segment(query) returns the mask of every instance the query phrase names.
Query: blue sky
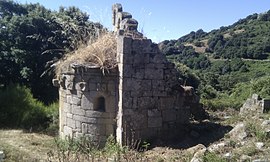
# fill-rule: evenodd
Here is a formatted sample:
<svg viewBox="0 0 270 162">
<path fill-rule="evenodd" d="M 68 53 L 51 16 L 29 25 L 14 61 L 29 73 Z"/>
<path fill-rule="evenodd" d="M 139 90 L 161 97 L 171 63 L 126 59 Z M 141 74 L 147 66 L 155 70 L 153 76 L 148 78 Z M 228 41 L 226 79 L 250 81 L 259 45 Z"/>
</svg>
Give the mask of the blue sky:
<svg viewBox="0 0 270 162">
<path fill-rule="evenodd" d="M 202 29 L 207 32 L 222 26 L 227 26 L 232 24 L 238 20 L 254 13 L 261 13 L 270 10 L 270 0 L 190 0 L 167 0 L 169 1 L 161 0 L 17 0 L 17 2 L 24 3 L 39 3 L 53 10 L 58 10 L 59 6 L 65 6 L 63 7 L 74 6 L 78 7 L 82 10 L 90 14 L 90 20 L 97 22 L 101 22 L 102 24 L 112 30 L 111 9 L 112 4 L 117 3 L 121 3 L 123 7 L 124 11 L 130 12 L 133 16 L 133 18 L 137 19 L 139 23 L 139 31 L 143 32 L 145 36 L 152 39 L 155 42 L 159 42 L 168 39 L 177 39 L 182 36 L 198 29 Z"/>
</svg>

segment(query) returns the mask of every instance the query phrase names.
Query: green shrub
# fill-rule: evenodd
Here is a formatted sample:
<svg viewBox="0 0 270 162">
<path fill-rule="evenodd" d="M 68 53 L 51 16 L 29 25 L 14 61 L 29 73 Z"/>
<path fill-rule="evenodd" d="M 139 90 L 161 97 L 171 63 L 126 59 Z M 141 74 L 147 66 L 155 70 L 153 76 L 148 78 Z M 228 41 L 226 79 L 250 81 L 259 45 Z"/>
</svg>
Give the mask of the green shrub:
<svg viewBox="0 0 270 162">
<path fill-rule="evenodd" d="M 204 155 L 203 160 L 205 162 L 226 162 L 226 160 L 218 156 L 217 154 L 208 152 Z"/>
<path fill-rule="evenodd" d="M 52 121 L 55 113 L 57 112 L 56 105 L 46 106 L 41 102 L 33 98 L 30 89 L 23 86 L 15 85 L 12 84 L 4 89 L 0 90 L 0 127 L 5 128 L 22 128 L 36 130 L 41 130 L 48 127 Z"/>
</svg>

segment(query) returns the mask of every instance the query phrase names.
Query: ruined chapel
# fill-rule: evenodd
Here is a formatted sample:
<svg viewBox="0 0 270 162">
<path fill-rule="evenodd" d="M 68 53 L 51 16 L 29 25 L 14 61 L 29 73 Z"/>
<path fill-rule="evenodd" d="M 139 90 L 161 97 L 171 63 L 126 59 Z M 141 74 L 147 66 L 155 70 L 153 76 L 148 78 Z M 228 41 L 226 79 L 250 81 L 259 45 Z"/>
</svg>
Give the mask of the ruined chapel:
<svg viewBox="0 0 270 162">
<path fill-rule="evenodd" d="M 179 74 L 174 65 L 166 59 L 165 55 L 160 52 L 157 45 L 137 31 L 138 23 L 129 12 L 123 12 L 121 4 L 114 4 L 112 8 L 113 15 L 114 35 L 116 39 L 117 47 L 116 57 L 117 63 L 116 67 L 109 69 L 104 72 L 100 67 L 89 64 L 84 64 L 72 63 L 66 68 L 61 69 L 58 79 L 53 80 L 54 84 L 59 86 L 60 118 L 60 136 L 63 137 L 67 136 L 78 137 L 85 135 L 101 143 L 105 143 L 106 139 L 109 135 L 113 135 L 121 145 L 129 145 L 137 141 L 158 138 L 171 138 L 181 133 L 181 128 L 188 122 L 191 115 L 191 110 L 198 105 L 198 97 L 192 92 L 192 87 L 183 87 L 179 80 Z"/>
</svg>

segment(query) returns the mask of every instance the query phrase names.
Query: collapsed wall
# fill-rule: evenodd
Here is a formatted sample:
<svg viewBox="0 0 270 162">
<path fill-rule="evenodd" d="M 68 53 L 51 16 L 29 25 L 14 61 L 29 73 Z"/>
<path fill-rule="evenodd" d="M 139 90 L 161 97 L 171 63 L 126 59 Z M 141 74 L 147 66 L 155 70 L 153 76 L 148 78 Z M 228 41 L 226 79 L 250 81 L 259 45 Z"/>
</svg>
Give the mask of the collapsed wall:
<svg viewBox="0 0 270 162">
<path fill-rule="evenodd" d="M 98 67 L 89 66 L 86 64 L 70 64 L 67 68 L 63 66 L 58 80 L 54 80 L 55 85 L 59 84 L 60 104 L 60 133 L 62 137 L 68 136 L 72 136 L 76 137 L 86 135 L 91 137 L 103 145 L 107 137 L 112 134 L 121 145 L 131 145 L 137 143 L 143 139 L 152 139 L 157 138 L 166 139 L 177 136 L 182 131 L 181 127 L 188 122 L 191 116 L 190 112 L 198 105 L 198 97 L 194 95 L 192 87 L 182 87 L 179 81 L 179 74 L 172 63 L 167 60 L 164 54 L 160 52 L 157 45 L 137 31 L 138 24 L 131 14 L 122 11 L 122 6 L 116 3 L 113 7 L 113 23 L 115 27 L 114 31 L 117 42 L 117 51 L 116 55 L 117 65 L 114 69 L 109 70 L 109 73 L 105 73 Z"/>
</svg>

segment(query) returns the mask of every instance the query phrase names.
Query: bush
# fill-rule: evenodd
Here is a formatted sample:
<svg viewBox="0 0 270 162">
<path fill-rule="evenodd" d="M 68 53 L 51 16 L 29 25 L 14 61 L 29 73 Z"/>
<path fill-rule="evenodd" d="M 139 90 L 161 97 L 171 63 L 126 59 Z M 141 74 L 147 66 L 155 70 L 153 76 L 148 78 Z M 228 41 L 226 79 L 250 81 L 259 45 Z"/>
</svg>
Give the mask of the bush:
<svg viewBox="0 0 270 162">
<path fill-rule="evenodd" d="M 226 162 L 226 160 L 218 156 L 217 154 L 208 152 L 204 155 L 203 160 L 205 162 Z"/>
<path fill-rule="evenodd" d="M 5 128 L 20 128 L 36 130 L 41 130 L 47 128 L 53 120 L 54 113 L 57 112 L 56 105 L 52 106 L 46 106 L 41 102 L 33 98 L 30 89 L 23 86 L 15 85 L 11 84 L 4 89 L 0 90 L 0 127 Z"/>
</svg>

